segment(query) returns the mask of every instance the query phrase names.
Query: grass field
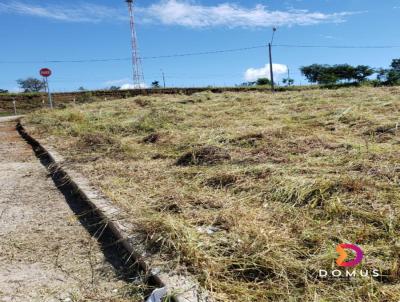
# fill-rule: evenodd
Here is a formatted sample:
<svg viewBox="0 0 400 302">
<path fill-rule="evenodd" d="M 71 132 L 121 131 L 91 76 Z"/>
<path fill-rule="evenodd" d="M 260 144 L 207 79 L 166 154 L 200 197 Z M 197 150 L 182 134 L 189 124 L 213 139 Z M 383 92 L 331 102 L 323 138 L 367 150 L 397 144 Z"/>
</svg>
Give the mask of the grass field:
<svg viewBox="0 0 400 302">
<path fill-rule="evenodd" d="M 3 117 L 13 115 L 12 113 L 4 112 L 0 112 L 0 117 Z"/>
<path fill-rule="evenodd" d="M 212 94 L 206 92 L 190 96 L 174 95 L 139 97 L 119 101 L 92 103 L 54 111 L 39 111 L 27 117 L 27 123 L 41 139 L 53 145 L 111 199 L 124 208 L 135 222 L 141 222 L 153 251 L 160 252 L 171 267 L 185 265 L 219 301 L 400 301 L 400 128 L 400 88 L 348 88 L 336 90 L 317 90 L 271 94 L 258 92 Z M 382 277 L 319 278 L 318 270 L 344 269 L 336 266 L 336 246 L 341 243 L 357 243 L 366 255 L 358 270 L 378 269 Z"/>
</svg>

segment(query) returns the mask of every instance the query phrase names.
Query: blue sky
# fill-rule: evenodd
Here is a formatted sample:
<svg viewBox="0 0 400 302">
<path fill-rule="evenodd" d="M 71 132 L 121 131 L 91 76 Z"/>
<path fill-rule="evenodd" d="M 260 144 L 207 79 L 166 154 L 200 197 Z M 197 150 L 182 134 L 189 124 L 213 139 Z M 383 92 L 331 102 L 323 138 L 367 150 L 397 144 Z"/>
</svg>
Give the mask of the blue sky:
<svg viewBox="0 0 400 302">
<path fill-rule="evenodd" d="M 137 28 L 141 57 L 230 49 L 263 45 L 270 40 L 272 26 L 279 27 L 273 43 L 277 45 L 330 45 L 369 46 L 400 45 L 398 30 L 400 23 L 400 0 L 268 0 L 212 0 L 136 0 Z M 119 86 L 131 83 L 131 66 L 129 60 L 85 63 L 40 63 L 49 60 L 79 60 L 105 58 L 130 58 L 129 26 L 125 1 L 85 0 L 55 1 L 24 0 L 0 0 L 0 89 L 17 90 L 16 79 L 37 75 L 40 67 L 50 67 L 54 73 L 50 81 L 53 90 L 72 91 L 82 86 L 88 89 L 104 88 L 113 85 Z M 147 86 L 154 80 L 161 80 L 161 68 L 165 72 L 168 86 L 235 85 L 263 74 L 268 60 L 266 47 L 251 50 L 207 55 L 143 60 L 144 74 Z M 367 64 L 376 67 L 387 67 L 393 58 L 400 57 L 399 48 L 372 49 L 297 48 L 274 47 L 274 62 L 279 80 L 288 65 L 297 83 L 305 83 L 298 71 L 299 66 L 315 63 L 336 64 L 340 63 Z"/>
</svg>

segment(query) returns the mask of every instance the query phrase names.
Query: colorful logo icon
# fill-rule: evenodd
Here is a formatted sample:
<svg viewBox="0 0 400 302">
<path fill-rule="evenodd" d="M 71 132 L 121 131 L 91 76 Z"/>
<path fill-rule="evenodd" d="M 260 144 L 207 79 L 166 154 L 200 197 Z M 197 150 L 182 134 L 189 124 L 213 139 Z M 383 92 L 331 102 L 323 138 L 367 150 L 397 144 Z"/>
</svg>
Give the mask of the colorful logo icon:
<svg viewBox="0 0 400 302">
<path fill-rule="evenodd" d="M 361 263 L 362 259 L 363 261 L 364 254 L 360 247 L 356 245 L 352 244 L 340 244 L 336 247 L 336 251 L 340 254 L 336 261 L 337 265 L 341 266 L 342 267 L 354 267 Z M 346 249 L 348 249 L 352 250 L 356 253 L 356 257 L 352 260 L 347 262 L 344 261 L 348 258 L 348 252 L 347 254 Z"/>
</svg>

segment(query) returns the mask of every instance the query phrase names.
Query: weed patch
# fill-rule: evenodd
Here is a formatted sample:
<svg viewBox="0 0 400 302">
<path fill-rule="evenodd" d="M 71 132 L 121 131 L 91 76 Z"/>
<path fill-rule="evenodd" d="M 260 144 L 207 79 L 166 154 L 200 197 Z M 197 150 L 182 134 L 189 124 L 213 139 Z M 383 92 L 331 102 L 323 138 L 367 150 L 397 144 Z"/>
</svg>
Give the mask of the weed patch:
<svg viewBox="0 0 400 302">
<path fill-rule="evenodd" d="M 206 146 L 204 147 L 200 147 L 193 150 L 183 155 L 177 160 L 176 164 L 179 166 L 202 165 L 213 165 L 218 164 L 231 159 L 231 157 L 227 151 L 221 148 L 213 146 Z"/>
<path fill-rule="evenodd" d="M 101 133 L 86 133 L 81 136 L 78 141 L 78 146 L 83 149 L 87 150 L 96 151 L 106 151 L 117 150 L 117 151 L 122 149 L 122 145 L 121 144 L 117 139 L 113 138 L 112 138 Z"/>
</svg>

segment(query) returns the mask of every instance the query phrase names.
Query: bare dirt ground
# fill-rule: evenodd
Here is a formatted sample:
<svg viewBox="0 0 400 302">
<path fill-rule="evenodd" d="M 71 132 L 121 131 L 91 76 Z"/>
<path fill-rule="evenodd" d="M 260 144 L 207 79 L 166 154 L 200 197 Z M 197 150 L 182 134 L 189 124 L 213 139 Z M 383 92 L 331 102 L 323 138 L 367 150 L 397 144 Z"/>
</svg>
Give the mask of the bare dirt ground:
<svg viewBox="0 0 400 302">
<path fill-rule="evenodd" d="M 98 301 L 138 301 L 138 288 L 125 282 L 107 259 L 103 249 L 96 240 L 92 238 L 76 217 L 66 202 L 64 197 L 57 189 L 45 169 L 40 163 L 29 146 L 23 141 L 15 130 L 15 122 L 5 122 L 0 119 L 0 281 L 0 301 Z"/>
</svg>

